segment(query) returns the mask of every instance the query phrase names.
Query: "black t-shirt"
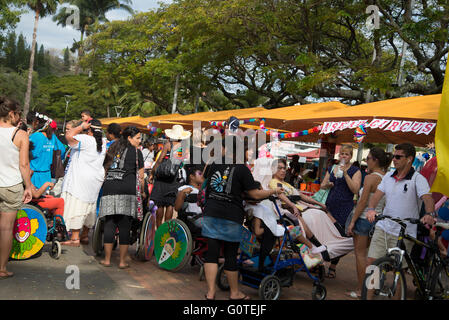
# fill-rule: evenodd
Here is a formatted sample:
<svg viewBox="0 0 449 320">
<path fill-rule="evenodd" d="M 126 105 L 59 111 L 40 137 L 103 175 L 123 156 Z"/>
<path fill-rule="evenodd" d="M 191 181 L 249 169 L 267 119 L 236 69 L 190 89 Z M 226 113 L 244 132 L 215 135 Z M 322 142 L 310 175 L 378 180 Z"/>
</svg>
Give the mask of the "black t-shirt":
<svg viewBox="0 0 449 320">
<path fill-rule="evenodd" d="M 112 180 L 110 181 L 106 180 L 103 185 L 103 195 L 136 195 L 136 154 L 134 147 L 128 147 L 128 150 L 125 159 L 123 170 L 127 172 L 124 175 L 123 180 Z M 138 159 L 138 163 L 139 169 L 143 168 L 144 166 L 143 156 L 141 151 L 137 149 Z"/>
<path fill-rule="evenodd" d="M 205 209 L 204 210 L 205 215 L 208 216 L 234 221 L 241 224 L 244 219 L 244 213 L 242 192 L 257 189 L 254 179 L 249 169 L 243 164 L 232 165 L 230 164 L 211 164 L 206 170 L 206 177 L 209 179 L 207 185 Z"/>
</svg>

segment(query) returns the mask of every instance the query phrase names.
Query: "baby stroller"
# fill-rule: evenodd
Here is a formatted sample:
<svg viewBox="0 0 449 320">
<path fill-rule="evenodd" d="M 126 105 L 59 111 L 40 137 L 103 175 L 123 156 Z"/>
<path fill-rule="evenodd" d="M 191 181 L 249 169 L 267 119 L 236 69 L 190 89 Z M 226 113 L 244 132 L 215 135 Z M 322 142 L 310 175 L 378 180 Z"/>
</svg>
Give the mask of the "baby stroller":
<svg viewBox="0 0 449 320">
<path fill-rule="evenodd" d="M 320 279 L 312 275 L 306 265 L 301 255 L 300 249 L 291 238 L 285 221 L 281 214 L 278 206 L 274 197 L 268 199 L 273 202 L 277 213 L 282 224 L 285 230 L 279 249 L 274 260 L 268 265 L 259 258 L 259 263 L 264 265 L 262 269 L 251 266 L 245 265 L 244 261 L 251 259 L 253 260 L 258 254 L 252 255 L 251 248 L 255 246 L 250 242 L 244 240 L 241 244 L 241 253 L 237 263 L 238 263 L 240 283 L 258 290 L 260 299 L 265 300 L 278 300 L 281 294 L 281 288 L 291 286 L 296 272 L 305 271 L 309 278 L 313 280 L 312 300 L 325 300 L 327 293 L 326 288 L 321 283 Z M 217 283 L 220 289 L 225 290 L 229 289 L 223 267 L 222 265 L 218 270 Z M 294 258 L 295 253 L 298 257 Z"/>
</svg>

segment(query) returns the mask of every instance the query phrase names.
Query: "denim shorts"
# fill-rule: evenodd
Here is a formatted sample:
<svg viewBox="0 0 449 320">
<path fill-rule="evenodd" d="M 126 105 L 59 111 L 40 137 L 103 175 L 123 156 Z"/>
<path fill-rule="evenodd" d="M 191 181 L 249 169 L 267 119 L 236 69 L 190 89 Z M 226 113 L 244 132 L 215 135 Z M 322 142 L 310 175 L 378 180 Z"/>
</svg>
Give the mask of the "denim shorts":
<svg viewBox="0 0 449 320">
<path fill-rule="evenodd" d="M 374 227 L 375 223 L 370 223 L 367 219 L 363 218 L 358 218 L 354 226 L 353 231 L 356 234 L 360 236 L 369 236 L 369 234 L 372 228 Z"/>
</svg>

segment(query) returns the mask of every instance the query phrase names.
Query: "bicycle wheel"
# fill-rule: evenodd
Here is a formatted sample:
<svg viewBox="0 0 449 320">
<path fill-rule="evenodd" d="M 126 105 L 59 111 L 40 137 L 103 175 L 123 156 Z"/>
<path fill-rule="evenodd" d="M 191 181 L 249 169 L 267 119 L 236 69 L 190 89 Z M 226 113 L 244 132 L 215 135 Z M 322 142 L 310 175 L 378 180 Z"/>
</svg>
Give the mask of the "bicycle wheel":
<svg viewBox="0 0 449 320">
<path fill-rule="evenodd" d="M 444 261 L 440 264 L 439 264 L 432 276 L 431 289 L 431 298 L 438 300 L 445 300 L 449 299 L 449 261 Z"/>
<path fill-rule="evenodd" d="M 364 280 L 362 290 L 362 300 L 406 300 L 406 282 L 404 274 L 402 270 L 396 270 L 394 259 L 387 257 L 383 257 L 377 260 L 371 265 L 374 266 L 374 271 L 369 274 L 367 273 Z M 399 277 L 396 288 L 394 290 L 394 282 L 396 274 Z"/>
</svg>

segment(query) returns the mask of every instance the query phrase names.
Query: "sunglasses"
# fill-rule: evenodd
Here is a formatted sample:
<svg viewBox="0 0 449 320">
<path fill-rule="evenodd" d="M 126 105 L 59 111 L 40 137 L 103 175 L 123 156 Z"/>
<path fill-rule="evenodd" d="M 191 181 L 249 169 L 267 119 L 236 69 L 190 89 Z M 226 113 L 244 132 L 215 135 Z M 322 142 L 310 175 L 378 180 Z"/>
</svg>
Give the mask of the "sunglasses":
<svg viewBox="0 0 449 320">
<path fill-rule="evenodd" d="M 397 160 L 399 160 L 403 157 L 405 157 L 405 155 L 394 155 L 393 157 Z"/>
</svg>

